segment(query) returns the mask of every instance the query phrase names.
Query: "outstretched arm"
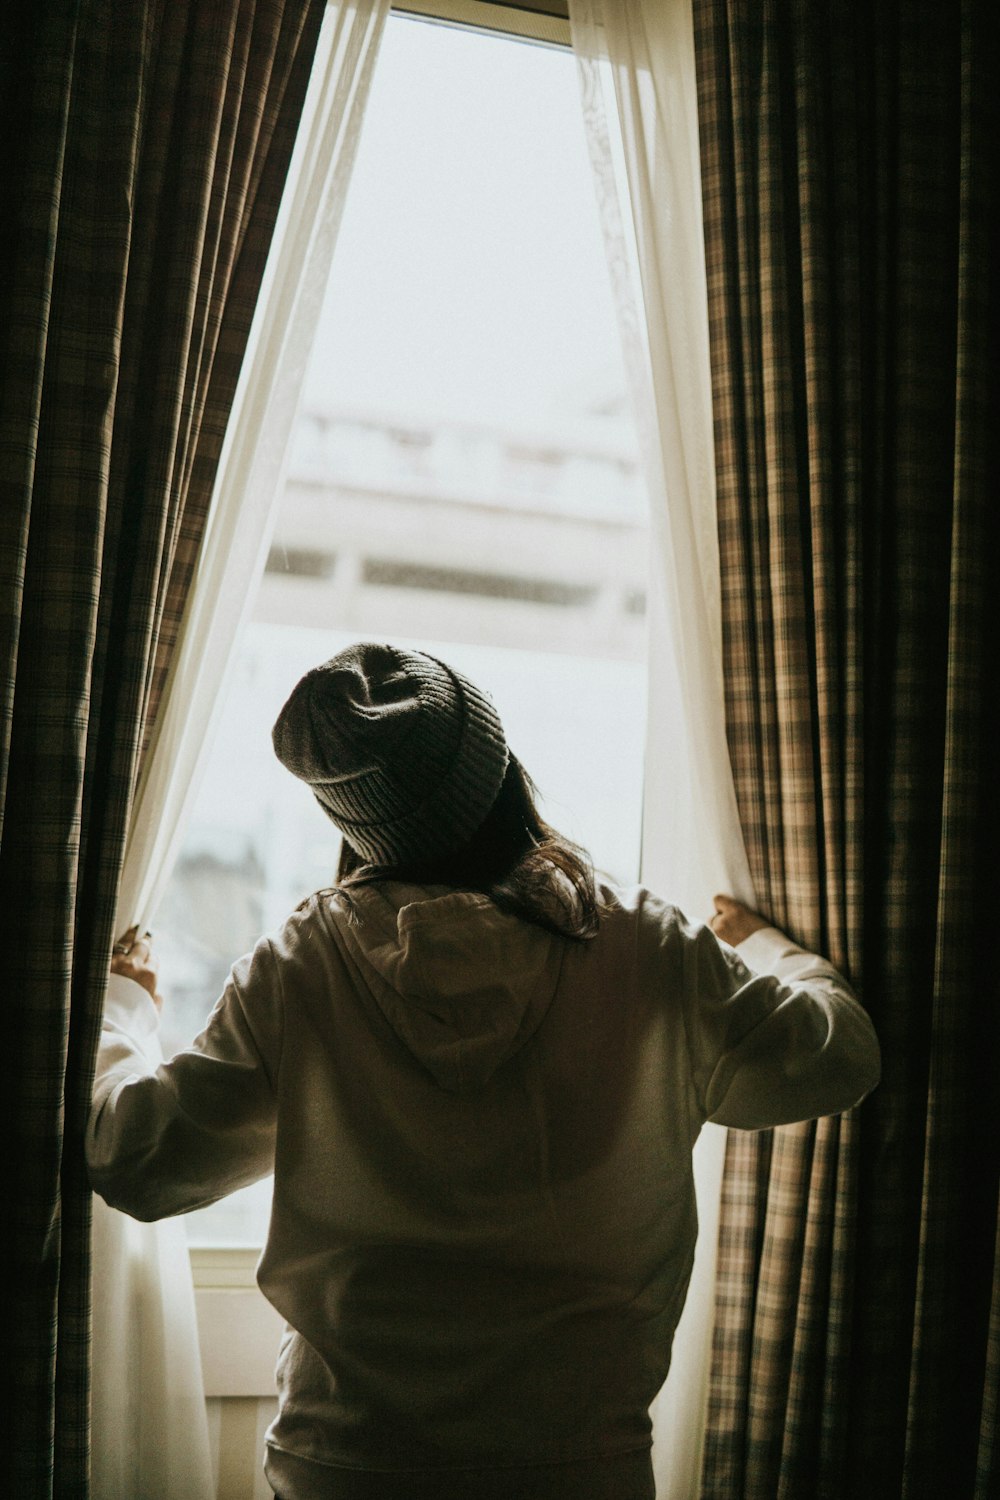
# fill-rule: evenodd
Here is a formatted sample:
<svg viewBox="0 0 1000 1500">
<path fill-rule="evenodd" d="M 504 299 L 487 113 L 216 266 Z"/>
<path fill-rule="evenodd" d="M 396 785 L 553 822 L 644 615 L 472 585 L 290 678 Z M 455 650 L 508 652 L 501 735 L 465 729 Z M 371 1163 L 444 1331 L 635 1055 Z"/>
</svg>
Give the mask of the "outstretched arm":
<svg viewBox="0 0 1000 1500">
<path fill-rule="evenodd" d="M 880 1074 L 880 1050 L 873 1026 L 843 976 L 827 961 L 798 947 L 760 915 L 728 896 L 718 896 L 710 927 L 725 949 L 703 928 L 694 937 L 697 980 L 692 1029 L 695 1055 L 706 1119 L 729 1126 L 757 1129 L 838 1113 L 855 1105 L 877 1084 Z"/>
<path fill-rule="evenodd" d="M 106 1007 L 87 1137 L 87 1156 L 92 1186 L 107 1202 L 139 1219 L 151 1220 L 194 1209 L 265 1176 L 273 1169 L 276 1073 L 281 1041 L 280 985 L 271 945 L 263 941 L 251 956 L 236 965 L 203 1033 L 186 1049 L 164 1064 L 156 1041 L 158 992 L 155 961 L 145 943 L 133 953 L 116 955 Z M 253 994 L 252 1016 L 245 1000 Z"/>
</svg>

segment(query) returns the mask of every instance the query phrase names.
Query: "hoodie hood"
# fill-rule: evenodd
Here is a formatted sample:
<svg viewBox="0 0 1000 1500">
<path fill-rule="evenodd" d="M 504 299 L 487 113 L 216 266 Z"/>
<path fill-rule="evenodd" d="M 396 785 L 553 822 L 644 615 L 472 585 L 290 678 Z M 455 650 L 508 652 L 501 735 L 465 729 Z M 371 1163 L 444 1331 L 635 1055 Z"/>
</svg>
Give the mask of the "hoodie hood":
<svg viewBox="0 0 1000 1500">
<path fill-rule="evenodd" d="M 532 1037 L 546 1015 L 557 986 L 565 945 L 560 938 L 539 927 L 500 911 L 487 896 L 435 887 L 417 887 L 390 883 L 357 888 L 351 895 L 359 917 L 356 925 L 343 918 L 337 925 L 360 966 L 380 1010 L 400 1040 L 444 1090 L 457 1093 L 477 1090 Z"/>
</svg>

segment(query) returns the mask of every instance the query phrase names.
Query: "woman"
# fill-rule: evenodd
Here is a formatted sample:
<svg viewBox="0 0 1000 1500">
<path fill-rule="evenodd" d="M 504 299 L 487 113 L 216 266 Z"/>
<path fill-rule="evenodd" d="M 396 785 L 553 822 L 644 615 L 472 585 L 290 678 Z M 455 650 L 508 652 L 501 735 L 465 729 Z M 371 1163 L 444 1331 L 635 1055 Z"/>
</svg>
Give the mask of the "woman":
<svg viewBox="0 0 1000 1500">
<path fill-rule="evenodd" d="M 115 960 L 88 1142 L 93 1186 L 114 1205 L 143 1219 L 188 1211 L 274 1171 L 274 1204 L 257 1280 L 288 1324 L 278 1363 L 280 1411 L 268 1435 L 266 1474 L 283 1500 L 492 1496 L 630 1500 L 653 1495 L 648 1407 L 663 1382 L 690 1272 L 697 1228 L 690 1152 L 705 1119 L 751 1130 L 850 1108 L 878 1081 L 878 1045 L 865 1014 L 829 964 L 798 949 L 740 904 L 721 896 L 710 927 L 693 925 L 644 889 L 618 890 L 597 880 L 585 854 L 543 823 L 491 702 L 460 674 L 424 654 L 362 642 L 306 675 L 283 708 L 273 732 L 277 757 L 308 785 L 345 838 L 338 886 L 315 894 L 235 968 L 203 1035 L 154 1074 L 142 1060 L 142 1030 L 155 1024 L 156 968 L 143 941 Z"/>
</svg>

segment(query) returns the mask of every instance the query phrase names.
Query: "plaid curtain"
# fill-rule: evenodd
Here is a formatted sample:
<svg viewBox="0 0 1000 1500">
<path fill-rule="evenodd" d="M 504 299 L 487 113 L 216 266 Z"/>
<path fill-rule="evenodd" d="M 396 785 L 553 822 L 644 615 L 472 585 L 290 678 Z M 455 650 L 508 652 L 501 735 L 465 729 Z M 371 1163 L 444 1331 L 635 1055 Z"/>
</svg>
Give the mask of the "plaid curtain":
<svg viewBox="0 0 1000 1500">
<path fill-rule="evenodd" d="M 998 483 L 996 204 L 1000 200 L 997 25 L 993 7 L 968 0 L 880 0 L 856 6 L 825 0 L 694 0 L 716 432 L 728 730 L 741 816 L 761 906 L 808 946 L 825 952 L 857 982 L 884 1044 L 884 1083 L 855 1114 L 764 1135 L 730 1134 L 724 1187 L 713 1370 L 703 1482 L 704 1500 L 996 1496 L 1000 1481 L 993 1449 L 997 1392 L 998 992 L 993 886 L 999 829 L 997 795 L 999 589 L 988 521 Z"/>
<path fill-rule="evenodd" d="M 322 0 L 55 0 L 5 10 L 0 65 L 0 138 L 5 184 L 0 234 L 0 702 L 2 706 L 0 889 L 5 1015 L 5 1377 L 4 1493 L 19 1497 L 86 1497 L 88 1448 L 89 1202 L 82 1146 L 130 799 L 189 583 L 322 17 Z"/>
</svg>

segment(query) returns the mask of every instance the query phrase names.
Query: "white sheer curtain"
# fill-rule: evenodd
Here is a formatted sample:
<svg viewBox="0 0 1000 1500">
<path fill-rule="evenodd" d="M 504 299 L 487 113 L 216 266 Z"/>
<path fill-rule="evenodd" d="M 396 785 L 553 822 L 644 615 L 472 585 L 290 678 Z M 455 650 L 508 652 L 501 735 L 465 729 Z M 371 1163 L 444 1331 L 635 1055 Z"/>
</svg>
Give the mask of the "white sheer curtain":
<svg viewBox="0 0 1000 1500">
<path fill-rule="evenodd" d="M 585 122 L 618 307 L 651 504 L 650 682 L 643 840 L 643 880 L 694 917 L 707 917 L 715 891 L 727 890 L 752 904 L 754 898 L 738 819 L 725 734 L 707 302 L 704 262 L 695 68 L 690 0 L 570 0 L 572 38 L 579 65 Z M 698 1493 L 704 1427 L 724 1132 L 707 1126 L 696 1152 L 695 1167 L 701 1229 L 691 1289 L 675 1342 L 671 1374 L 654 1407 L 654 1460 L 658 1500 L 692 1500 Z"/>
<path fill-rule="evenodd" d="M 117 930 L 148 922 L 172 868 L 240 629 L 266 556 L 274 507 L 281 491 L 288 441 L 329 270 L 389 0 L 332 0 L 325 19 L 302 122 L 222 459 L 208 529 L 130 827 L 119 902 Z M 93 1240 L 94 1287 L 92 1492 L 97 1500 L 208 1500 L 214 1495 L 190 1267 L 182 1223 L 139 1224 L 95 1201 Z"/>
</svg>

